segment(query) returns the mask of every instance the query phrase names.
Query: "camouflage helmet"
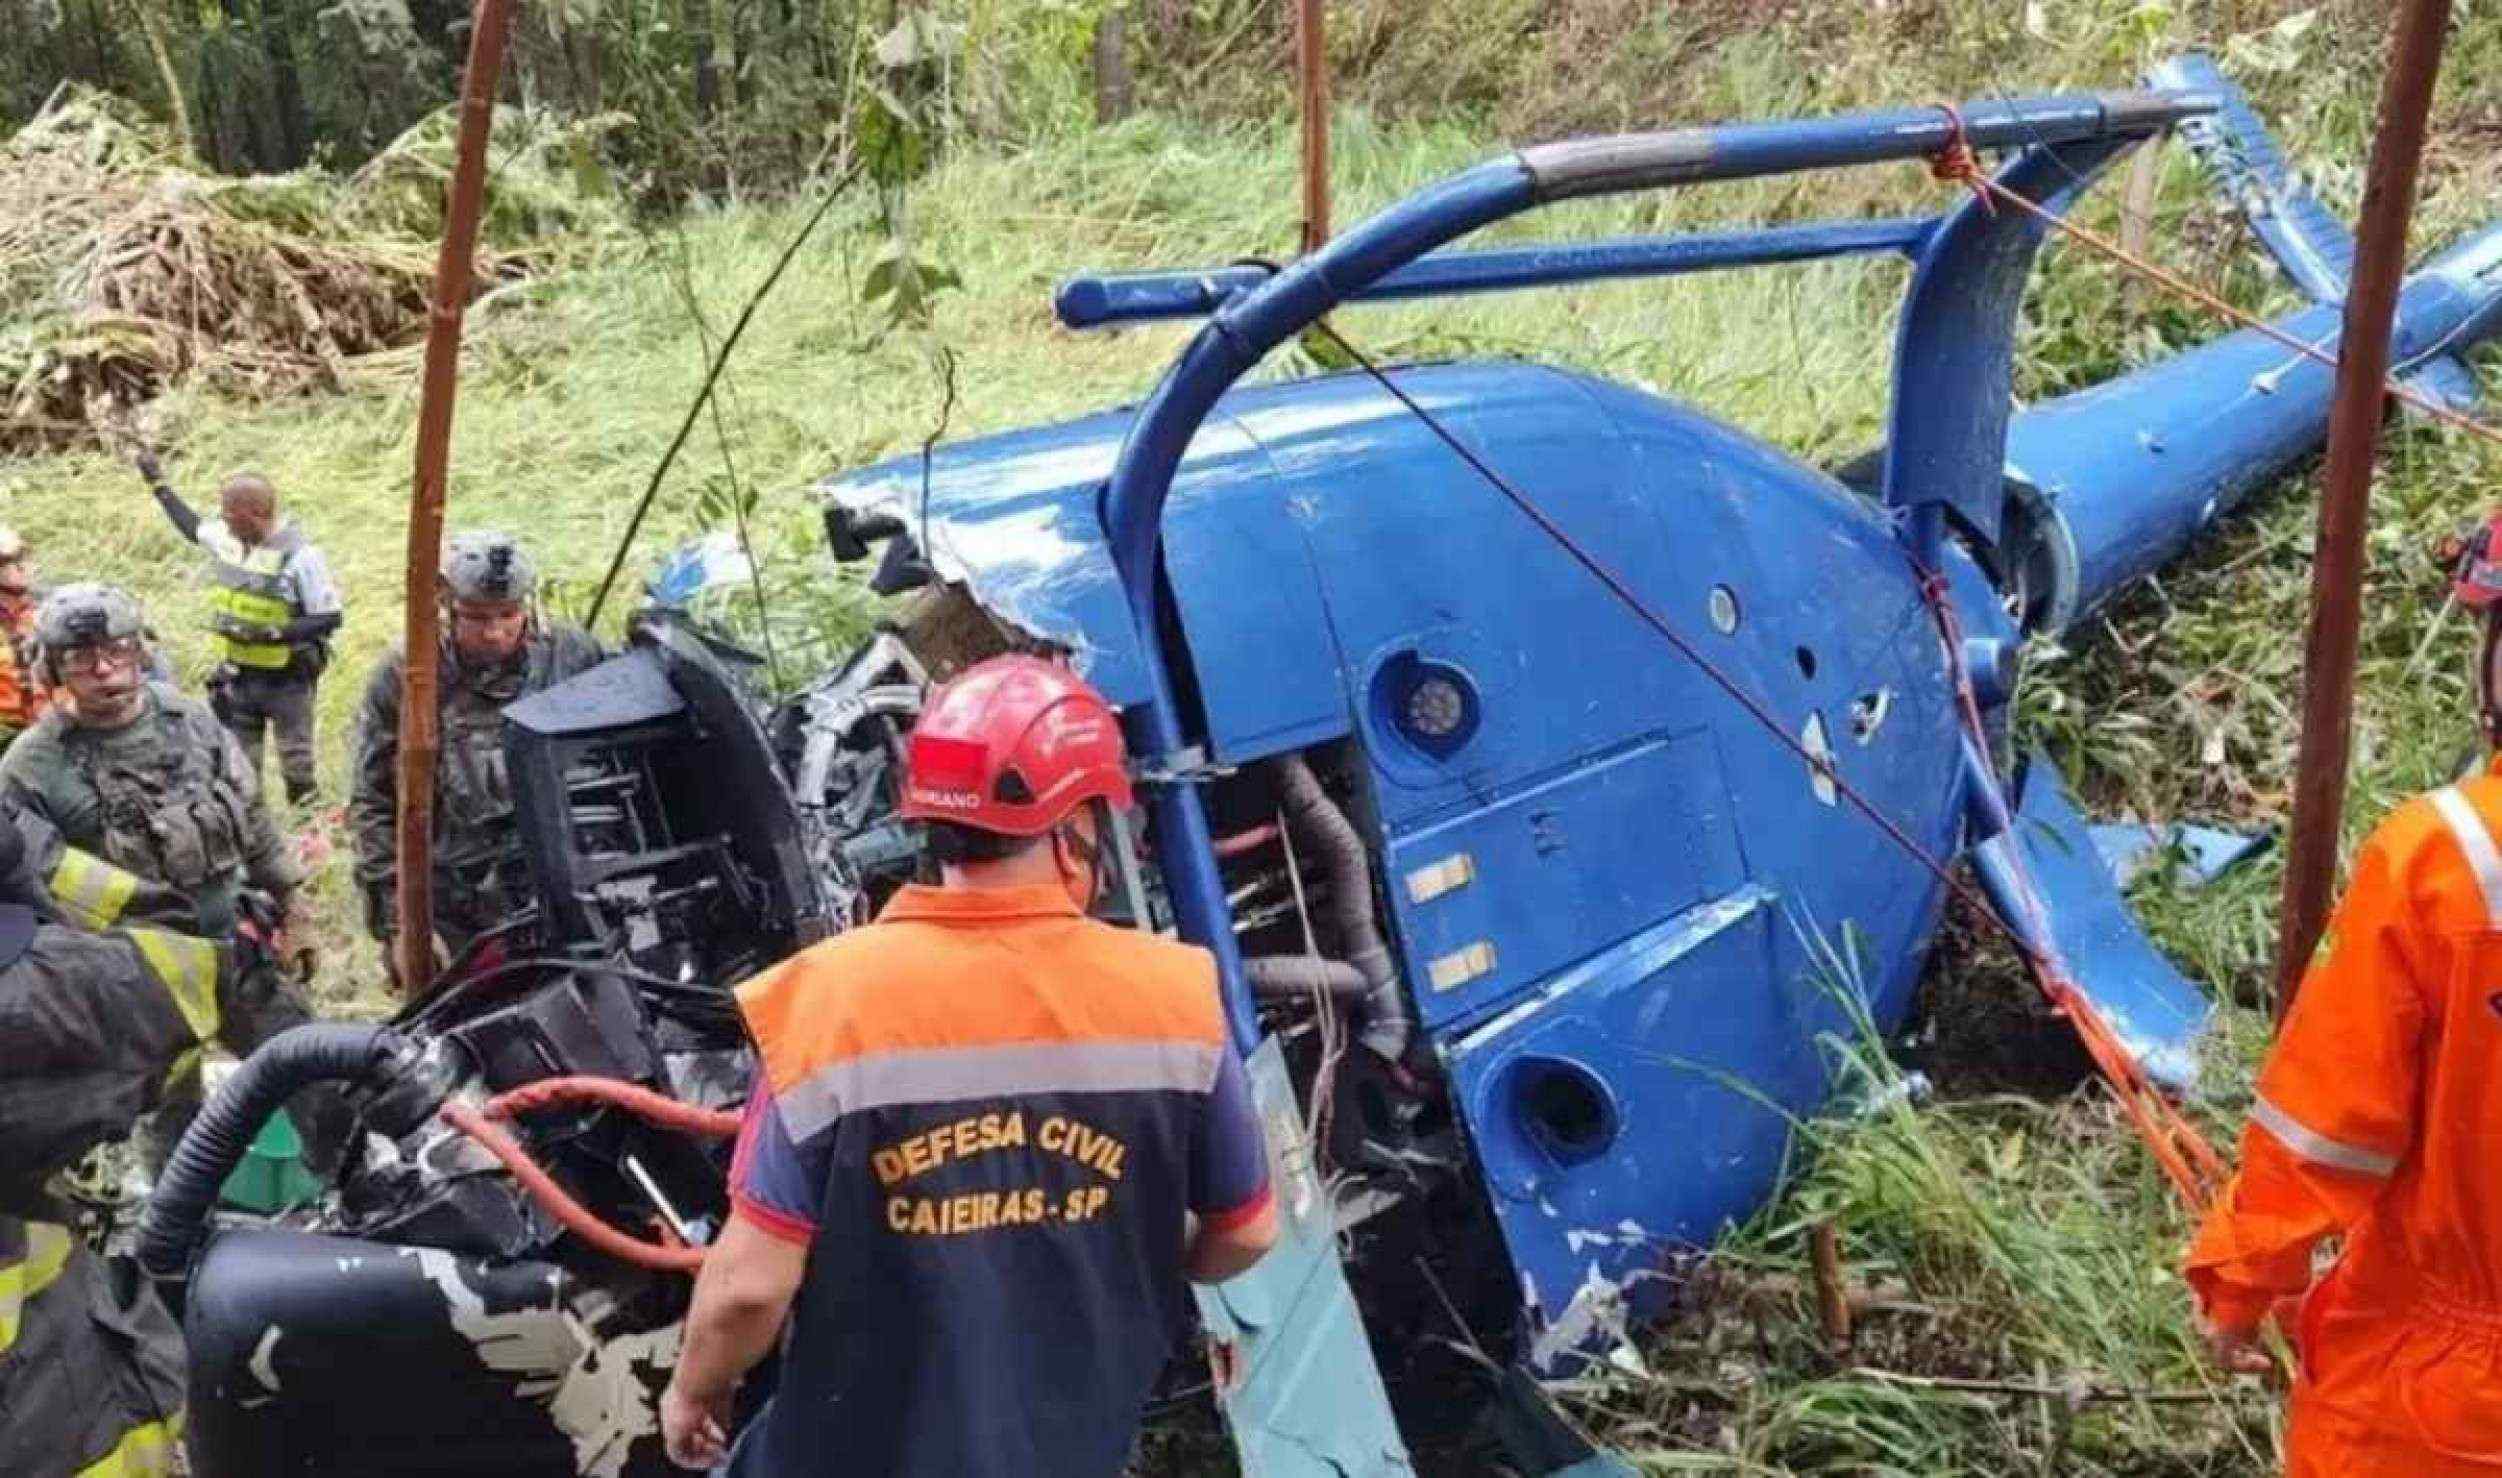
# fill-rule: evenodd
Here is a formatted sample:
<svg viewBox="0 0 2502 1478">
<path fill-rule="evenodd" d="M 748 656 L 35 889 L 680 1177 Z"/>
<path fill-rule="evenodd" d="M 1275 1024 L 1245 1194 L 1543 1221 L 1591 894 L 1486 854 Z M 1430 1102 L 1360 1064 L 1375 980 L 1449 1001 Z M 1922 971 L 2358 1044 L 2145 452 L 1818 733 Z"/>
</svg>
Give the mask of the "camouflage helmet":
<svg viewBox="0 0 2502 1478">
<path fill-rule="evenodd" d="M 137 600 L 116 587 L 94 582 L 79 582 L 59 587 L 43 598 L 36 611 L 33 642 L 40 663 L 54 681 L 58 681 L 58 655 L 74 648 L 145 635 L 144 617 Z"/>
<path fill-rule="evenodd" d="M 516 540 L 502 532 L 481 530 L 459 533 L 450 540 L 439 578 L 450 597 L 457 600 L 517 602 L 530 600 L 537 585 L 537 573 L 534 562 Z"/>
</svg>

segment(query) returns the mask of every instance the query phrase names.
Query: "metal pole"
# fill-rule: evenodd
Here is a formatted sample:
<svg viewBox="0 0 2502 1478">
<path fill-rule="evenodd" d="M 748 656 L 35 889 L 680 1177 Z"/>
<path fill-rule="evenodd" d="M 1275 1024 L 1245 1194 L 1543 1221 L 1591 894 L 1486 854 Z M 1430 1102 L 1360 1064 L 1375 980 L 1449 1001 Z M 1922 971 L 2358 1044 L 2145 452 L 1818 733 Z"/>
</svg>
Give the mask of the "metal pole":
<svg viewBox="0 0 2502 1478">
<path fill-rule="evenodd" d="M 1301 106 L 1300 113 L 1303 211 L 1302 250 L 1306 255 L 1318 249 L 1331 236 L 1328 142 L 1328 98 L 1322 0 L 1297 0 L 1296 44 Z"/>
<path fill-rule="evenodd" d="M 2450 9 L 2449 0 L 2403 0 L 2398 12 L 2358 224 L 2354 278 L 2346 299 L 2313 571 L 2312 612 L 2306 649 L 2302 729 L 2276 967 L 2278 1017 L 2290 1008 L 2332 902 L 2346 775 L 2367 504 L 2386 398 L 2391 326 L 2404 271 L 2408 234 L 2428 116 Z"/>
<path fill-rule="evenodd" d="M 396 906 L 399 985 L 405 995 L 421 993 L 433 978 L 431 835 L 439 730 L 439 616 L 437 590 L 450 441 L 464 311 L 474 285 L 474 243 L 486 177 L 486 153 L 509 20 L 509 0 L 476 0 L 460 109 L 456 150 L 427 334 L 415 452 L 415 476 L 407 538 L 403 680 L 397 757 Z"/>
</svg>

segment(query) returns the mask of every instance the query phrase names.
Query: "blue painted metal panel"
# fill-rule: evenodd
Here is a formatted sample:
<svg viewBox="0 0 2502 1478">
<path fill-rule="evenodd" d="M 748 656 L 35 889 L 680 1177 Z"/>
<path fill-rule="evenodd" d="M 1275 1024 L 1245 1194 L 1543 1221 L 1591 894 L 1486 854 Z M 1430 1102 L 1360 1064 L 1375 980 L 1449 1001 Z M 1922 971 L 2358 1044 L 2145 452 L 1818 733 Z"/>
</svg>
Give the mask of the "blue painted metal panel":
<svg viewBox="0 0 2502 1478">
<path fill-rule="evenodd" d="M 1842 221 L 1657 237 L 1629 237 L 1472 251 L 1435 252 L 1389 274 L 1347 298 L 1361 302 L 1437 297 L 1584 282 L 1675 275 L 1859 254 L 1911 251 L 1935 224 L 1930 218 Z M 1085 274 L 1065 280 L 1054 296 L 1055 312 L 1064 326 L 1081 329 L 1131 322 L 1206 316 L 1267 280 L 1268 267 L 1230 266 L 1190 271 Z"/>
<path fill-rule="evenodd" d="M 1385 861 L 1409 980 L 1419 982 L 1420 1016 L 1430 1028 L 1478 1014 L 1605 945 L 1737 887 L 1743 879 L 1737 822 L 1707 728 L 1641 741 L 1616 755 L 1590 758 L 1482 809 L 1390 839 Z M 1475 878 L 1468 884 L 1419 900 L 1399 884 L 1418 869 L 1464 855 Z M 1481 944 L 1488 951 L 1465 979 L 1439 961 L 1470 963 L 1466 951 Z"/>
<path fill-rule="evenodd" d="M 2059 630 L 2095 610 L 2116 592 L 2175 557 L 2214 520 L 2323 444 L 2334 371 L 2247 329 L 2096 387 L 2029 409 L 2008 426 L 2005 453 L 2007 475 L 2041 492 L 2048 510 L 2052 584 L 2044 625 Z M 2398 363 L 2455 351 L 2502 327 L 2502 284 L 2436 267 L 2410 277 L 2401 294 L 2391 353 Z M 2319 305 L 2273 321 L 2279 331 L 2334 353 L 2341 310 Z"/>
<path fill-rule="evenodd" d="M 2054 765 L 2037 753 L 2029 766 L 2013 829 L 1974 847 L 1976 869 L 2002 915 L 2034 935 L 2035 943 L 2061 960 L 2151 1078 L 2181 1089 L 2196 1079 L 2198 1042 L 2212 1013 L 2212 1003 L 2147 942 Z M 2029 873 L 2030 890 L 2019 879 L 2012 851 L 2020 845 Z"/>
<path fill-rule="evenodd" d="M 2183 121 L 2181 135 L 2218 180 L 2293 282 L 2317 303 L 2341 303 L 2351 277 L 2354 247 L 2350 232 L 2322 204 L 2295 173 L 2241 91 L 2207 56 L 2191 54 L 2166 61 L 2149 70 L 2148 79 L 2154 86 L 2200 89 L 2217 95 L 2221 104 L 2213 115 Z"/>
<path fill-rule="evenodd" d="M 1942 528 L 1934 510 L 1949 510 L 1986 543 L 1996 542 L 2004 500 L 2003 468 L 2012 383 L 2015 319 L 2035 254 L 2048 228 L 2034 215 L 1970 198 L 1949 215 L 1920 251 L 1898 327 L 1895 379 L 1881 491 L 1887 505 L 1912 512 L 1911 548 L 1927 563 L 1938 560 Z M 2014 192 L 2039 201 L 2073 193 L 2134 141 L 2126 138 L 2090 137 L 2070 144 L 2029 147 L 1998 172 L 1997 182 Z"/>
<path fill-rule="evenodd" d="M 1349 721 L 1316 577 L 1286 502 L 1285 475 L 1235 417 L 1238 411 L 1284 400 L 1318 425 L 1346 406 L 1362 422 L 1384 414 L 1366 388 L 1341 379 L 1245 391 L 1204 429 L 1178 479 L 1166 541 L 1182 621 L 1203 672 L 1211 752 L 1231 764 L 1344 735 Z M 1131 416 L 1115 411 L 1073 422 L 950 443 L 932 454 L 925 516 L 921 457 L 899 457 L 828 480 L 819 491 L 852 506 L 894 513 L 918 540 L 925 528 L 937 565 L 949 578 L 966 579 L 994 614 L 1071 649 L 1081 670 L 1117 705 L 1139 703 L 1150 690 L 1135 634 L 1103 538 L 1095 501 Z"/>
<path fill-rule="evenodd" d="M 1660 1270 L 1669 1253 L 1705 1245 L 1725 1224 L 1748 1213 L 1777 1181 L 1787 1153 L 1787 1112 L 1810 1109 L 1827 1087 L 1816 1037 L 1835 1028 L 1844 1014 L 1812 979 L 1784 967 L 1774 898 L 1752 886 L 1667 920 L 1554 977 L 1518 1005 L 1445 1045 L 1446 1059 L 1537 1334 L 1531 1361 L 1551 1370 L 1624 1318 L 1654 1306 L 1669 1291 Z"/>
</svg>

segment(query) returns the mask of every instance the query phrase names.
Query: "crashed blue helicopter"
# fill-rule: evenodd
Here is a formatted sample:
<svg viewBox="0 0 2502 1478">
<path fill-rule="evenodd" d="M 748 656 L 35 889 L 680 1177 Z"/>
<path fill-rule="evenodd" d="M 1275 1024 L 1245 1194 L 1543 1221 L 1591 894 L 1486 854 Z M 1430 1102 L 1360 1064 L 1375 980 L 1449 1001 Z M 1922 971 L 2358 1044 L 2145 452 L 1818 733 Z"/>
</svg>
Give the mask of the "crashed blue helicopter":
<svg viewBox="0 0 2502 1478">
<path fill-rule="evenodd" d="M 1255 777 L 1315 765 L 1345 786 L 1387 927 L 1333 942 L 1345 954 L 1387 942 L 1399 994 L 1358 994 L 1360 1041 L 1389 1053 L 1424 1043 L 1516 1278 L 1528 1361 L 1542 1368 L 1614 1327 L 1669 1249 L 1695 1246 L 1763 1200 L 1784 1160 L 1784 1111 L 1811 1111 L 1828 1089 L 1816 1039 L 1849 1026 L 1815 979 L 1818 930 L 1858 935 L 1876 1022 L 1900 1021 L 1941 912 L 1942 882 L 1839 791 L 1847 785 L 1929 857 L 1969 859 L 2010 925 L 2069 968 L 2155 1078 L 2185 1084 L 2209 1006 L 2138 933 L 2055 770 L 2037 762 L 2010 794 L 1956 708 L 1960 684 L 2000 718 L 2023 636 L 2070 627 L 2321 442 L 2332 374 L 2247 331 L 2103 386 L 2010 415 L 2013 329 L 2041 225 L 1970 201 L 1940 216 L 1462 252 L 1439 249 L 1471 231 L 1566 199 L 1935 155 L 1955 122 L 1929 108 L 1824 121 L 1733 125 L 1533 147 L 1422 190 L 1289 268 L 1078 277 L 1056 299 L 1071 328 L 1200 314 L 1209 322 L 1137 410 L 961 444 L 838 479 L 837 504 L 927 526 L 926 558 L 992 613 L 1077 657 L 1119 704 L 1152 771 L 1155 853 L 1178 927 L 1224 961 L 1237 1037 L 1289 1146 L 1300 1100 L 1266 1004 L 1259 949 L 1294 950 L 1300 925 L 1246 928 L 1245 879 L 1211 843 L 1297 793 Z M 1244 371 L 1341 304 L 1869 254 L 1908 256 L 1888 440 L 1857 490 L 1686 406 L 1555 368 L 1463 362 L 1233 390 Z M 2279 325 L 2308 342 L 2333 340 L 2352 246 L 2211 63 L 2188 57 L 2154 78 L 2162 91 L 1973 105 L 1962 124 L 2009 187 L 2061 208 L 2126 149 L 2175 124 L 2229 186 L 2312 306 Z M 1257 1471 L 1387 1470 L 1395 1443 L 1336 1264 L 1345 1207 L 1306 1177 L 1291 1252 L 1205 1301 L 1210 1326 L 1243 1343 L 1247 1386 L 1228 1403 L 1239 1443 Z M 2457 353 L 2502 326 L 2502 233 L 2484 233 L 2409 280 L 2392 358 L 2417 385 L 2458 401 L 2475 395 Z M 1921 571 L 1944 575 L 1961 648 L 1946 651 L 1921 594 Z"/>
<path fill-rule="evenodd" d="M 435 1090 L 400 1092 L 399 1150 L 355 1169 L 320 1232 L 223 1231 L 192 1266 L 194 1425 L 207 1473 L 274 1470 L 309 1410 L 361 1398 L 324 1372 L 355 1367 L 377 1321 L 437 1325 L 478 1354 L 456 1391 L 410 1368 L 356 1428 L 436 1445 L 537 1425 L 580 1472 L 659 1472 L 647 1396 L 674 1349 L 666 1298 L 609 1296 L 593 1318 L 568 1290 L 603 1286 L 481 1166 L 419 1127 L 453 1080 L 497 1090 L 548 1072 L 610 1072 L 718 1104 L 739 1091 L 736 1033 L 706 1036 L 679 994 L 867 915 L 916 865 L 913 838 L 891 815 L 900 742 L 929 680 L 1003 648 L 1065 652 L 1125 713 L 1147 802 L 1114 836 L 1118 912 L 1212 949 L 1270 1134 L 1289 1230 L 1277 1253 L 1200 1305 L 1235 1382 L 1223 1408 L 1249 1473 L 1400 1474 L 1454 1419 L 1417 1391 L 1412 1351 L 1454 1319 L 1509 1372 L 1487 1407 L 1516 1472 L 1603 1471 L 1607 1461 L 1542 1412 L 1535 1380 L 1605 1347 L 1672 1290 L 1663 1270 L 1774 1192 L 1796 1115 L 1832 1092 L 1820 1038 L 1850 1030 L 1830 942 L 1848 937 L 1857 1003 L 1884 1030 L 1901 1024 L 1948 899 L 1941 865 L 1964 862 L 2028 948 L 2063 965 L 2154 1079 L 2186 1085 L 2210 1006 L 2139 933 L 2058 774 L 2037 760 L 2008 784 L 1998 765 L 2022 642 L 2072 626 L 2321 444 L 2332 374 L 2247 331 L 2020 413 L 2011 409 L 2015 322 L 2043 225 L 1967 198 L 1938 215 L 1463 251 L 1450 242 L 1563 200 L 1928 157 L 1963 137 L 2006 187 L 2061 210 L 2126 150 L 2176 128 L 2226 185 L 2311 305 L 2279 322 L 2306 342 L 2333 341 L 2352 248 L 2223 76 L 2194 56 L 2159 68 L 2151 89 L 1678 130 L 1531 146 L 1425 188 L 1292 265 L 1076 277 L 1056 297 L 1071 328 L 1196 315 L 1207 320 L 1144 404 L 1076 422 L 948 444 L 825 483 L 829 544 L 910 603 L 840 668 L 771 712 L 738 698 L 720 650 L 667 610 L 642 618 L 626 656 L 509 711 L 508 742 L 546 957 L 622 957 L 636 977 L 580 966 L 530 994 L 412 1012 L 383 1074 L 423 1060 Z M 1888 254 L 1909 259 L 1885 445 L 1837 477 L 1681 404 L 1585 374 L 1512 362 L 1405 365 L 1242 388 L 1245 372 L 1343 304 Z M 2502 327 L 2502 229 L 2429 261 L 2406 284 L 2392 357 L 2410 383 L 2458 403 L 2476 394 L 2459 354 Z M 721 1202 L 700 1164 L 576 1125 L 540 1146 L 581 1194 L 700 1237 Z M 634 978 L 662 982 L 662 1028 L 636 1028 Z"/>
</svg>

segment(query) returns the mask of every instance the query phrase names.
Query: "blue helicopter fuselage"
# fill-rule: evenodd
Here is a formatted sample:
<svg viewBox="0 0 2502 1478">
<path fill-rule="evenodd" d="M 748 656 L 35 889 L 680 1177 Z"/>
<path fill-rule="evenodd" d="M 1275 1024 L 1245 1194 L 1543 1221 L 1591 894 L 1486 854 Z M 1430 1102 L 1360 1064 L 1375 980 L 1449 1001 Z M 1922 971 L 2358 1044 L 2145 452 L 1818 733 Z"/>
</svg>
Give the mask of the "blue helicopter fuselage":
<svg viewBox="0 0 2502 1478">
<path fill-rule="evenodd" d="M 2225 128 L 2255 129 L 2209 65 L 2190 58 L 2169 93 L 2112 94 L 1627 136 L 1525 150 L 1425 189 L 1287 269 L 1081 278 L 1059 295 L 1072 324 L 1203 313 L 1211 320 L 1140 407 L 958 443 L 834 478 L 829 498 L 910 533 L 933 572 L 1026 636 L 1065 650 L 1124 712 L 1148 782 L 1153 858 L 1179 932 L 1213 950 L 1289 1184 L 1288 1249 L 1201 1301 L 1212 1332 L 1247 1351 L 1248 1384 L 1227 1403 L 1247 1466 L 1261 1472 L 1402 1472 L 1358 1316 L 1337 1270 L 1336 1224 L 1299 1141 L 1297 1094 L 1253 1007 L 1205 793 L 1238 766 L 1327 749 L 1357 778 L 1359 823 L 1405 993 L 1509 1260 L 1533 1366 L 1586 1350 L 1658 1287 L 1661 1264 L 1761 1205 L 1785 1167 L 1792 1124 L 1832 1093 L 1835 1041 L 1900 1024 L 1939 922 L 1951 863 L 1966 863 L 2025 948 L 2071 975 L 2153 1077 L 2185 1082 L 2210 1005 L 2142 939 L 2048 764 L 2009 784 L 1993 763 L 2022 630 L 2060 627 L 2180 551 L 2251 490 L 2320 445 L 2329 373 L 2248 332 L 2018 414 L 2009 405 L 2015 316 L 2042 226 L 1968 201 L 1927 222 L 1853 222 L 1478 253 L 1436 250 L 1481 226 L 1568 197 L 1928 155 L 1955 139 L 2011 152 L 1998 181 L 2060 210 L 2115 156 L 2160 129 L 2226 110 Z M 1259 357 L 1343 302 L 1875 252 L 1911 258 L 1886 446 L 1859 490 L 1689 406 L 1569 370 L 1515 363 L 1442 363 L 1239 388 Z M 2457 351 L 2502 325 L 2502 239 L 2487 234 L 2428 266 L 2407 288 L 2397 332 L 2401 369 L 2459 389 Z M 2318 306 L 2281 322 L 2307 342 L 2333 334 L 2335 310 Z"/>
</svg>

